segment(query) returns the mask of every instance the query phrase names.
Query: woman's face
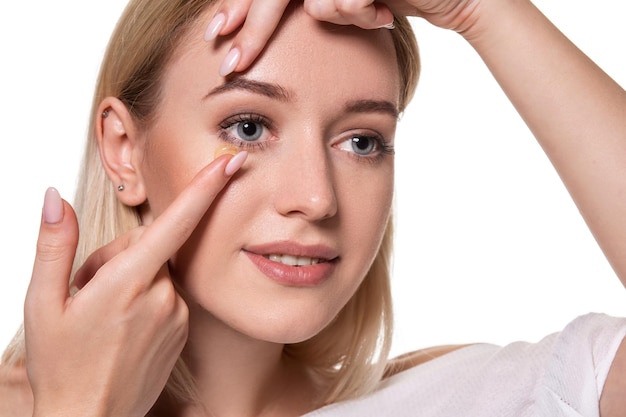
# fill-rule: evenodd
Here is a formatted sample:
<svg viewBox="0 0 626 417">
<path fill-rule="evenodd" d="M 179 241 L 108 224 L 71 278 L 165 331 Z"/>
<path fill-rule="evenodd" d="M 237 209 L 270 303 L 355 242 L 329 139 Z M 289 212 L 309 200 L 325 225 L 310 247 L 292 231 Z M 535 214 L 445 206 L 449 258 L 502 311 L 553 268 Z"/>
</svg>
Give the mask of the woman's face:
<svg viewBox="0 0 626 417">
<path fill-rule="evenodd" d="M 141 172 L 145 181 L 151 218 L 162 212 L 198 172 L 213 159 L 216 148 L 229 144 L 249 152 L 248 160 L 219 196 L 187 244 L 171 261 L 172 275 L 186 294 L 193 310 L 198 308 L 250 337 L 281 343 L 292 343 L 310 338 L 326 326 L 355 292 L 376 256 L 390 212 L 393 186 L 393 143 L 397 117 L 399 86 L 395 53 L 390 35 L 385 31 L 368 31 L 320 24 L 299 10 L 284 23 L 269 46 L 249 71 L 226 79 L 218 77 L 218 68 L 230 45 L 230 40 L 211 45 L 202 41 L 203 20 L 167 69 L 156 121 L 144 135 L 144 158 Z"/>
</svg>

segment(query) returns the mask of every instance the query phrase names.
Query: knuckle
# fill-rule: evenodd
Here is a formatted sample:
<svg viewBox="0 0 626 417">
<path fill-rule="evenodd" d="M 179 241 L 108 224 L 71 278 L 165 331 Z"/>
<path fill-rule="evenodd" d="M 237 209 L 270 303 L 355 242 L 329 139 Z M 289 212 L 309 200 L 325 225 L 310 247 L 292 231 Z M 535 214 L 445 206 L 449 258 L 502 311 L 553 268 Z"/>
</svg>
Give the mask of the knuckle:
<svg viewBox="0 0 626 417">
<path fill-rule="evenodd" d="M 37 257 L 40 261 L 47 262 L 56 262 L 64 259 L 68 256 L 67 252 L 71 243 L 68 238 L 58 237 L 48 237 L 44 239 L 38 239 L 36 248 L 37 252 Z"/>
<path fill-rule="evenodd" d="M 124 305 L 131 306 L 139 298 L 146 293 L 147 288 L 145 280 L 137 276 L 135 271 L 135 267 L 130 259 L 118 258 L 114 262 L 106 263 L 97 271 L 92 279 L 101 282 L 110 292 L 115 293 L 118 301 Z"/>
<path fill-rule="evenodd" d="M 359 2 L 355 0 L 338 0 L 334 3 L 338 11 L 342 14 L 351 14 L 356 12 L 361 8 Z"/>
<path fill-rule="evenodd" d="M 169 279 L 164 278 L 156 281 L 153 286 L 151 296 L 154 307 L 164 318 L 169 317 L 176 316 L 178 308 L 178 298 L 179 296 Z"/>
<path fill-rule="evenodd" d="M 177 313 L 177 320 L 182 326 L 186 328 L 188 327 L 189 317 L 190 314 L 189 309 L 186 303 L 179 296 L 178 300 Z"/>
<path fill-rule="evenodd" d="M 222 0 L 219 5 L 218 10 L 219 10 L 227 14 L 229 18 L 233 18 L 238 21 L 239 21 L 244 17 L 246 12 L 250 6 L 250 1 L 232 0 Z"/>
<path fill-rule="evenodd" d="M 31 293 L 32 292 L 27 292 L 24 303 L 24 325 L 28 327 L 33 327 L 33 323 L 34 324 L 40 323 L 42 318 L 43 318 L 39 308 L 41 304 Z"/>
<path fill-rule="evenodd" d="M 243 52 L 246 56 L 255 57 L 260 53 L 270 35 L 266 28 L 260 27 L 248 26 L 245 32 L 241 32 L 238 37 L 236 42 L 238 45 L 245 46 L 245 51 Z"/>
<path fill-rule="evenodd" d="M 321 20 L 326 17 L 330 14 L 328 2 L 315 0 L 305 0 L 304 5 L 304 10 L 307 14 L 316 19 Z"/>
</svg>

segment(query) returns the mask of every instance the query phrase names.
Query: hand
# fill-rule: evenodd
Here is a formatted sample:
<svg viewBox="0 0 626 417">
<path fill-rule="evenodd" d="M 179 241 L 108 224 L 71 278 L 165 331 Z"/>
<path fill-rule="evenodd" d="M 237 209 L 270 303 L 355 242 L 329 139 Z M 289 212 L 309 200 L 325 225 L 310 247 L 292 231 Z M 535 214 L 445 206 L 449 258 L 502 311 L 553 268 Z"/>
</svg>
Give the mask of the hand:
<svg viewBox="0 0 626 417">
<path fill-rule="evenodd" d="M 189 185 L 151 225 L 134 230 L 95 252 L 77 273 L 77 284 L 81 288 L 72 298 L 69 294 L 69 278 L 78 238 L 78 228 L 74 211 L 53 189 L 47 190 L 33 272 L 25 304 L 26 366 L 34 397 L 34 416 L 145 416 L 162 391 L 187 339 L 188 308 L 174 287 L 168 272 L 167 261 L 189 237 L 215 197 L 246 158 L 245 152 L 229 159 L 222 156 L 199 172 Z"/>
<path fill-rule="evenodd" d="M 307 13 L 316 19 L 342 25 L 353 25 L 366 29 L 393 28 L 394 15 L 407 16 L 419 16 L 438 26 L 466 33 L 474 24 L 478 0 L 386 0 L 382 1 L 366 0 L 304 0 L 304 8 Z M 241 26 L 241 30 L 235 37 L 230 51 L 220 69 L 220 75 L 225 76 L 234 71 L 243 71 L 253 62 L 263 49 L 278 25 L 283 14 L 290 0 L 224 0 L 206 30 L 205 40 L 210 41 L 221 35 L 228 35 Z"/>
</svg>

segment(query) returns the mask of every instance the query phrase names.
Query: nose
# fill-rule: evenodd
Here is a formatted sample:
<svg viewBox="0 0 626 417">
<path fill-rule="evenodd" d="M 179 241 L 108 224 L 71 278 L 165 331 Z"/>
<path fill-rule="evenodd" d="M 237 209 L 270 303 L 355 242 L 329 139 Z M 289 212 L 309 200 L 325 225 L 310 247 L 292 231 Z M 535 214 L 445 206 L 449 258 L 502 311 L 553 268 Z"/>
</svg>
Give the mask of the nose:
<svg viewBox="0 0 626 417">
<path fill-rule="evenodd" d="M 274 203 L 276 209 L 282 216 L 300 217 L 310 221 L 318 221 L 334 217 L 337 213 L 338 207 L 334 175 L 328 153 L 322 144 L 311 146 L 310 140 L 306 145 L 298 147 L 294 146 L 292 151 L 288 152 L 279 169 Z"/>
</svg>

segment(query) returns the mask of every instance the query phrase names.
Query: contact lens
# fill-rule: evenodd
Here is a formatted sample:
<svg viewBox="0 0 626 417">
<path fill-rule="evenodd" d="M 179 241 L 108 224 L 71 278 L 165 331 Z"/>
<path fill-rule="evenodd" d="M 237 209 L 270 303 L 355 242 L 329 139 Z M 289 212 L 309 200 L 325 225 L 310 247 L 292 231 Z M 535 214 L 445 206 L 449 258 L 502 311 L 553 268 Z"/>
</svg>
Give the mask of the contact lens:
<svg viewBox="0 0 626 417">
<path fill-rule="evenodd" d="M 226 154 L 235 155 L 239 153 L 239 149 L 231 145 L 222 145 L 217 147 L 214 153 L 214 158 L 217 159 L 218 157 Z"/>
</svg>

